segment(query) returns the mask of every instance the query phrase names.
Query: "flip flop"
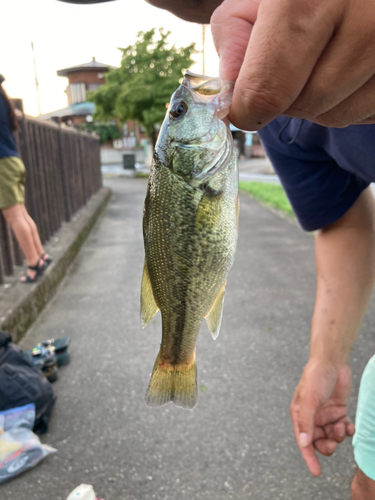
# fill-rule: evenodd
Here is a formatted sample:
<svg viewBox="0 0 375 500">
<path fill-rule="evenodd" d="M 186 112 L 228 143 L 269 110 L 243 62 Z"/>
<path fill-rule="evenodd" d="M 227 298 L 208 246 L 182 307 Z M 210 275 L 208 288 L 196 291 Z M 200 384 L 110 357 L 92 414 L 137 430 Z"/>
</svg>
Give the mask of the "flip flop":
<svg viewBox="0 0 375 500">
<path fill-rule="evenodd" d="M 39 266 L 39 264 L 42 259 L 38 259 L 37 264 L 34 266 L 28 266 L 28 269 L 35 271 L 36 271 L 34 278 L 31 278 L 27 273 L 24 277 L 23 275 L 24 280 L 20 279 L 19 281 L 24 284 L 29 283 L 34 283 L 38 278 L 38 277 L 42 275 L 44 271 L 48 266 L 48 263 L 47 265 L 45 261 L 42 266 Z"/>
</svg>

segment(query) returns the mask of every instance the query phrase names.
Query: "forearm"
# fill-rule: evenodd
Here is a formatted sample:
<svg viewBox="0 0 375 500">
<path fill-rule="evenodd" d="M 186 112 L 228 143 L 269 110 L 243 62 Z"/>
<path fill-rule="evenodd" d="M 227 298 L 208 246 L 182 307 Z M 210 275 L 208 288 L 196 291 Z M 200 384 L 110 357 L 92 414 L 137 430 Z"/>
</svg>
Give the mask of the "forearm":
<svg viewBox="0 0 375 500">
<path fill-rule="evenodd" d="M 374 200 L 369 188 L 361 194 L 356 202 L 340 220 L 318 233 L 315 239 L 315 252 L 317 279 L 317 286 L 316 299 L 311 329 L 310 359 L 335 365 L 346 364 L 364 315 L 373 287 L 375 275 L 375 245 Z"/>
<path fill-rule="evenodd" d="M 149 3 L 155 6 L 169 11 L 179 17 L 188 21 L 204 24 L 210 24 L 210 18 L 214 10 L 221 4 L 223 0 L 145 0 Z"/>
</svg>

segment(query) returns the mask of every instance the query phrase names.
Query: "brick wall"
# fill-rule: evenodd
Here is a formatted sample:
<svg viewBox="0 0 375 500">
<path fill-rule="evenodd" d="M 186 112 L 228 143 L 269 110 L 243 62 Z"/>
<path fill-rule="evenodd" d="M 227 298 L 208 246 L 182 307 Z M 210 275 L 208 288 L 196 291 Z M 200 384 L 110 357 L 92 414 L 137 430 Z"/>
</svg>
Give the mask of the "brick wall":
<svg viewBox="0 0 375 500">
<path fill-rule="evenodd" d="M 82 70 L 69 73 L 68 78 L 70 84 L 75 83 L 93 83 L 104 84 L 105 82 L 104 78 L 98 78 L 98 75 L 106 73 L 106 70 Z"/>
</svg>

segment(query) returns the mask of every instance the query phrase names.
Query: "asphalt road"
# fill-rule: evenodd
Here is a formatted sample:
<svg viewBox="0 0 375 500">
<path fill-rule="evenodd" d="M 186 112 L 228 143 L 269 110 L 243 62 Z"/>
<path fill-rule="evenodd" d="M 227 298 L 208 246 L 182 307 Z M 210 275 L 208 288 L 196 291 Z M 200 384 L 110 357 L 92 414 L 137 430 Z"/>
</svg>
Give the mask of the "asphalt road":
<svg viewBox="0 0 375 500">
<path fill-rule="evenodd" d="M 141 222 L 146 180 L 121 178 L 105 181 L 113 190 L 113 197 L 106 213 L 92 233 L 58 292 L 23 340 L 22 346 L 27 349 L 40 340 L 67 335 L 71 337 L 71 365 L 62 368 L 54 388 L 58 397 L 48 433 L 41 440 L 57 448 L 58 452 L 48 457 L 35 468 L 0 487 L 0 500 L 64 500 L 72 489 L 82 483 L 92 484 L 99 499 L 110 500 L 232 500 L 278 500 L 349 499 L 349 484 L 355 468 L 350 440 L 342 445 L 334 457 L 322 460 L 325 472 L 319 480 L 310 476 L 295 445 L 289 415 L 289 403 L 307 357 L 309 329 L 314 297 L 313 238 L 250 199 L 247 195 L 242 195 L 238 249 L 235 263 L 229 275 L 220 337 L 213 342 L 206 325 L 202 326 L 197 345 L 199 400 L 193 412 L 169 405 L 154 410 L 145 406 L 144 396 L 161 337 L 159 314 L 143 331 L 139 319 L 139 297 L 143 260 Z M 360 373 L 375 350 L 375 308 L 373 300 L 352 355 L 354 386 L 350 412 L 354 416 Z"/>
</svg>

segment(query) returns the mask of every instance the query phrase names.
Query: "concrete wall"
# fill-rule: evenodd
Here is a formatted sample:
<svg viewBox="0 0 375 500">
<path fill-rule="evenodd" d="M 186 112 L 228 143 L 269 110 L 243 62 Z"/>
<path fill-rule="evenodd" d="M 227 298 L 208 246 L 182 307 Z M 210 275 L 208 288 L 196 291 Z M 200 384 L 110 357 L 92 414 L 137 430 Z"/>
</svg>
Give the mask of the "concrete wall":
<svg viewBox="0 0 375 500">
<path fill-rule="evenodd" d="M 109 164 L 113 165 L 120 164 L 122 165 L 123 161 L 123 154 L 136 154 L 136 162 L 141 163 L 145 163 L 145 155 L 143 149 L 132 150 L 116 149 L 108 149 L 102 148 L 100 153 L 101 159 L 101 164 L 104 165 L 109 165 Z"/>
</svg>

